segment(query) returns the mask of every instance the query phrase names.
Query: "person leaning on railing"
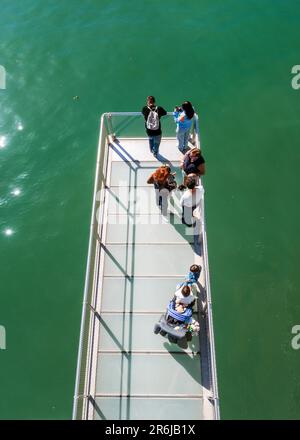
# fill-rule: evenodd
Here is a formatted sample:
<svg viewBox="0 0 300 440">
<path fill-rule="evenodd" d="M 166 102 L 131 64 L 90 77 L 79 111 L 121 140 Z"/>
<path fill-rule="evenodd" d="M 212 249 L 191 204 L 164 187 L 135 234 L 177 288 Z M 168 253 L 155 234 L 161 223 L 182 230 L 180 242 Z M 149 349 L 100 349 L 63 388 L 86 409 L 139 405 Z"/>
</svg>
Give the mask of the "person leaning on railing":
<svg viewBox="0 0 300 440">
<path fill-rule="evenodd" d="M 180 163 L 180 167 L 183 171 L 183 183 L 179 187 L 180 191 L 186 188 L 186 180 L 188 176 L 193 176 L 197 178 L 197 185 L 199 180 L 198 177 L 199 177 L 205 174 L 205 160 L 199 148 L 193 148 L 187 152 L 183 158 Z"/>
<path fill-rule="evenodd" d="M 161 117 L 167 115 L 166 110 L 160 106 L 156 106 L 155 101 L 155 96 L 147 96 L 147 105 L 142 108 L 142 113 L 144 117 L 145 121 L 145 128 L 148 136 L 149 142 L 150 152 L 154 155 L 155 159 L 159 153 L 159 147 L 161 142 L 162 134 L 161 125 L 160 121 Z"/>
<path fill-rule="evenodd" d="M 188 143 L 190 132 L 192 125 L 193 119 L 195 112 L 193 107 L 190 101 L 186 101 L 180 106 L 175 107 L 173 114 L 175 122 L 177 126 L 176 131 L 176 135 L 178 142 L 178 148 L 180 152 L 184 154 L 188 148 Z"/>
</svg>

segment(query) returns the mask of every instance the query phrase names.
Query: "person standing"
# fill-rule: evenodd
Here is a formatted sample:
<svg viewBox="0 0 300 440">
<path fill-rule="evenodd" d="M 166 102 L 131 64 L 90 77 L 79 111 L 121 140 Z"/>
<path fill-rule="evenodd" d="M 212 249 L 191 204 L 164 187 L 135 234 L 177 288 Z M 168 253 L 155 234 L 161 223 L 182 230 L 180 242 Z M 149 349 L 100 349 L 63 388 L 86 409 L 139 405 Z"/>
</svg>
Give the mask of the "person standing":
<svg viewBox="0 0 300 440">
<path fill-rule="evenodd" d="M 182 207 L 182 223 L 189 227 L 195 226 L 196 222 L 193 222 L 193 212 L 200 204 L 204 194 L 204 188 L 201 186 L 197 186 L 197 182 L 196 177 L 188 176 L 186 182 L 187 190 L 183 194 L 180 200 L 180 203 Z"/>
<path fill-rule="evenodd" d="M 173 114 L 175 122 L 177 126 L 176 131 L 176 135 L 178 142 L 178 148 L 180 152 L 184 154 L 188 147 L 188 141 L 193 119 L 195 112 L 192 105 L 190 101 L 185 101 L 181 107 L 175 107 Z"/>
<path fill-rule="evenodd" d="M 160 209 L 163 215 L 165 216 L 167 215 L 168 201 L 169 196 L 172 190 L 176 189 L 177 185 L 175 178 L 175 173 L 171 173 L 171 169 L 168 165 L 163 165 L 153 172 L 149 177 L 147 181 L 148 184 L 153 184 L 156 192 L 156 202 Z"/>
<path fill-rule="evenodd" d="M 154 157 L 157 157 L 159 151 L 159 147 L 161 142 L 162 133 L 160 119 L 161 117 L 166 115 L 167 113 L 165 109 L 159 106 L 156 106 L 154 96 L 147 96 L 147 105 L 143 107 L 142 112 L 144 116 L 145 120 L 145 126 L 149 141 L 150 150 Z"/>
</svg>

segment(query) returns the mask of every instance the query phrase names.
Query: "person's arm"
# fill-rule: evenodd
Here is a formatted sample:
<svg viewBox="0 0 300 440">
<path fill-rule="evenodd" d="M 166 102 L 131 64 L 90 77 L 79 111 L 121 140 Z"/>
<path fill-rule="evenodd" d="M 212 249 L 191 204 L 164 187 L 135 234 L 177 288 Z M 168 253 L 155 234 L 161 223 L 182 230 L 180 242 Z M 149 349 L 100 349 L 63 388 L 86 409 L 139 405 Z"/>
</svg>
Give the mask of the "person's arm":
<svg viewBox="0 0 300 440">
<path fill-rule="evenodd" d="M 205 173 L 205 169 L 206 171 L 205 167 L 205 163 L 200 164 L 197 168 L 197 171 L 198 169 L 200 175 L 204 175 Z"/>
<path fill-rule="evenodd" d="M 195 298 L 189 305 L 189 307 L 192 307 L 190 308 L 194 307 L 196 300 Z"/>
<path fill-rule="evenodd" d="M 143 114 L 145 119 L 147 119 L 148 115 L 148 112 L 149 110 L 147 106 L 144 106 L 142 109 L 141 113 Z"/>
<path fill-rule="evenodd" d="M 174 111 L 173 113 L 174 119 L 176 123 L 183 122 L 184 122 L 185 118 L 185 114 L 182 112 L 179 113 L 178 111 Z"/>
<path fill-rule="evenodd" d="M 179 122 L 178 121 L 178 118 L 179 112 L 175 110 L 173 111 L 173 115 L 175 123 Z"/>
<path fill-rule="evenodd" d="M 167 112 L 164 108 L 160 107 L 158 108 L 159 112 L 159 116 L 161 117 L 167 115 Z"/>
<path fill-rule="evenodd" d="M 185 121 L 184 120 L 184 113 L 182 109 L 180 107 L 176 106 L 174 109 L 173 113 L 174 119 L 174 120 L 176 123 L 181 122 Z"/>
<path fill-rule="evenodd" d="M 180 161 L 180 166 L 179 164 L 180 168 L 183 168 L 184 164 L 184 162 L 189 155 L 189 152 L 187 152 Z"/>
<path fill-rule="evenodd" d="M 151 174 L 147 181 L 148 184 L 153 184 L 154 182 L 154 174 L 155 173 Z"/>
</svg>

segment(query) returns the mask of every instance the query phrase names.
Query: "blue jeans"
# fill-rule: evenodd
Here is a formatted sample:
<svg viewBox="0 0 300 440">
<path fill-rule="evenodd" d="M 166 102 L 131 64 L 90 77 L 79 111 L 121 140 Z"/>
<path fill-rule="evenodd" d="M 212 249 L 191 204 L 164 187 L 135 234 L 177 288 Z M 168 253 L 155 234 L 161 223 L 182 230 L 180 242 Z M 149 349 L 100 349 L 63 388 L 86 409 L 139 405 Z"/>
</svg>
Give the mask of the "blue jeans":
<svg viewBox="0 0 300 440">
<path fill-rule="evenodd" d="M 176 135 L 178 142 L 178 148 L 183 154 L 184 150 L 188 147 L 188 141 L 190 132 L 190 128 L 184 129 L 177 127 L 176 131 Z"/>
<path fill-rule="evenodd" d="M 149 138 L 150 152 L 154 154 L 158 154 L 159 147 L 161 142 L 161 135 L 156 135 L 158 136 L 149 136 Z"/>
</svg>

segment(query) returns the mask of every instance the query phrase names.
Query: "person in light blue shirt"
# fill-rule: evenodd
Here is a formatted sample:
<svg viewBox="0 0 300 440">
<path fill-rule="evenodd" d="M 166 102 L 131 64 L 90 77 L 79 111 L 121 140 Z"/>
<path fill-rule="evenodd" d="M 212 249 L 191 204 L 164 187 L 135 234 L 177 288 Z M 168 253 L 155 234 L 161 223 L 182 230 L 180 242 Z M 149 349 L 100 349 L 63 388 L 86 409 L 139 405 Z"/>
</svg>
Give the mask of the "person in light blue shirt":
<svg viewBox="0 0 300 440">
<path fill-rule="evenodd" d="M 178 142 L 178 148 L 180 152 L 184 154 L 188 148 L 188 142 L 190 131 L 192 125 L 193 119 L 195 113 L 192 105 L 190 101 L 185 101 L 181 107 L 175 107 L 173 114 L 175 122 L 177 126 L 176 131 L 176 135 Z"/>
</svg>

